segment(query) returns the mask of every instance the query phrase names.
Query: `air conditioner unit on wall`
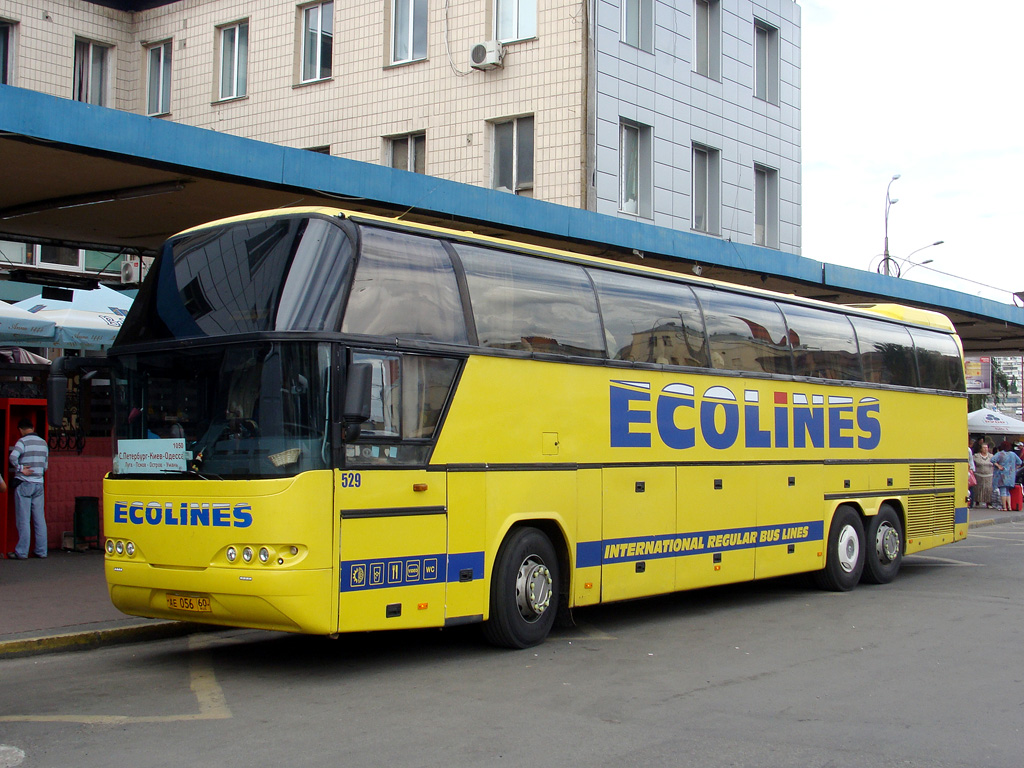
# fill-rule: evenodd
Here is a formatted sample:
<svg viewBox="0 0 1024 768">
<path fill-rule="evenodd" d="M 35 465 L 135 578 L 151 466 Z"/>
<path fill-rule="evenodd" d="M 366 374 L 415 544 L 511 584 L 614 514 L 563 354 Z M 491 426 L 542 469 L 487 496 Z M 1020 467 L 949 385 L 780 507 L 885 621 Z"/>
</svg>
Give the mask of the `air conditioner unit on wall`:
<svg viewBox="0 0 1024 768">
<path fill-rule="evenodd" d="M 470 52 L 471 66 L 476 69 L 481 70 L 486 70 L 502 66 L 502 61 L 504 54 L 504 49 L 500 42 L 493 40 L 489 40 L 473 45 Z"/>
<path fill-rule="evenodd" d="M 148 271 L 153 259 L 148 257 L 131 257 L 124 260 L 121 265 L 121 280 L 122 284 L 138 284 L 143 280 Z"/>
</svg>

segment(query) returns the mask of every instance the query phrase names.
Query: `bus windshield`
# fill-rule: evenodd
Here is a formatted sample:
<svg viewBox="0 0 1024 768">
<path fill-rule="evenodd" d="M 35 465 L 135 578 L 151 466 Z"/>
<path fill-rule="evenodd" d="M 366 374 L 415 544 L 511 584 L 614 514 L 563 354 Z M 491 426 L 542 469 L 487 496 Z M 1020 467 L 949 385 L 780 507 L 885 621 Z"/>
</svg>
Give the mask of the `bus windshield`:
<svg viewBox="0 0 1024 768">
<path fill-rule="evenodd" d="M 154 462 L 152 467 L 125 459 L 124 441 L 184 440 L 185 466 L 176 469 L 206 477 L 227 478 L 282 477 L 331 466 L 331 447 L 329 438 L 330 346 L 322 343 L 304 342 L 263 342 L 198 349 L 182 349 L 119 356 L 116 381 L 115 450 L 114 475 L 173 474 L 176 468 Z M 129 443 L 136 452 L 147 444 Z"/>
</svg>

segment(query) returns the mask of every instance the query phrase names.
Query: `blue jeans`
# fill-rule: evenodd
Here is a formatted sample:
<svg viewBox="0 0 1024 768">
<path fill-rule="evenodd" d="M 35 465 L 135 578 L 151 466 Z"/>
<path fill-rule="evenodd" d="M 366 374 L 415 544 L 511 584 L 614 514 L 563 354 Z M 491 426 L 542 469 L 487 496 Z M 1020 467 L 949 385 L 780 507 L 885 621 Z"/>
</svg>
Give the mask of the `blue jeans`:
<svg viewBox="0 0 1024 768">
<path fill-rule="evenodd" d="M 47 532 L 44 514 L 44 488 L 42 483 L 21 481 L 14 492 L 16 524 L 19 538 L 14 552 L 18 558 L 28 558 L 30 542 L 30 526 L 35 535 L 35 554 L 39 557 L 47 557 Z"/>
</svg>

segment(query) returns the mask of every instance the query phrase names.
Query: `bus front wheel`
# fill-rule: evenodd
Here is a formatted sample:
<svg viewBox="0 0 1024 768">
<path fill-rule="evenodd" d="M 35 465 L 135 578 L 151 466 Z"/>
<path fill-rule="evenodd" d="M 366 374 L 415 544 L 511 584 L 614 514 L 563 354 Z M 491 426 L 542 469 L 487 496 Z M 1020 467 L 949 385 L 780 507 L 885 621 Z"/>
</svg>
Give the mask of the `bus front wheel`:
<svg viewBox="0 0 1024 768">
<path fill-rule="evenodd" d="M 903 551 L 903 538 L 902 527 L 899 517 L 890 505 L 883 504 L 876 515 L 869 522 L 866 533 L 866 561 L 862 578 L 866 582 L 876 584 L 885 584 L 892 581 L 900 569 Z"/>
<path fill-rule="evenodd" d="M 864 528 L 859 515 L 855 509 L 849 506 L 843 505 L 836 510 L 829 530 L 825 568 L 814 574 L 816 583 L 821 588 L 833 591 L 847 591 L 856 586 L 860 579 L 865 565 L 865 537 Z"/>
<path fill-rule="evenodd" d="M 514 530 L 503 543 L 496 559 L 491 581 L 490 598 L 490 618 L 484 625 L 484 635 L 489 642 L 498 646 L 521 649 L 541 643 L 547 636 L 553 624 L 558 606 L 560 587 L 558 561 L 554 548 L 547 536 L 537 528 L 525 527 Z"/>
</svg>

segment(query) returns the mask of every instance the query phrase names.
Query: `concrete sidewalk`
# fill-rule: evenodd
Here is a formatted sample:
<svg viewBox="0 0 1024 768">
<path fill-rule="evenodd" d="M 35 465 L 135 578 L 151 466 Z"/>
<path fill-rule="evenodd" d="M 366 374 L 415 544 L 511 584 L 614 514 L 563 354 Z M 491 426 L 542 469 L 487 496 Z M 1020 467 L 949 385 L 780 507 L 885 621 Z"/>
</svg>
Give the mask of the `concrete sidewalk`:
<svg viewBox="0 0 1024 768">
<path fill-rule="evenodd" d="M 46 559 L 31 558 L 25 561 L 0 559 L 0 660 L 17 656 L 89 648 L 105 645 L 169 637 L 210 630 L 209 626 L 190 623 L 143 619 L 122 614 L 110 604 L 103 568 L 102 551 L 72 552 L 53 550 Z M 970 519 L 970 528 L 1023 521 L 1023 512 L 1005 512 L 989 509 L 972 509 Z"/>
</svg>

